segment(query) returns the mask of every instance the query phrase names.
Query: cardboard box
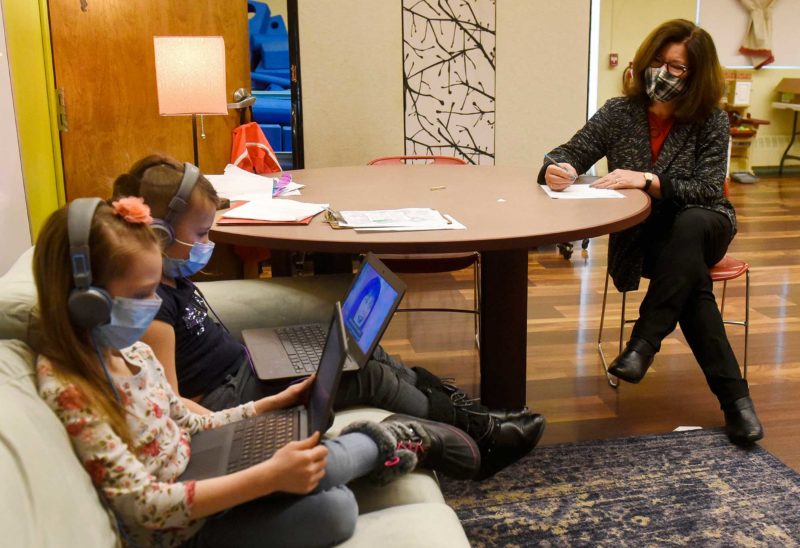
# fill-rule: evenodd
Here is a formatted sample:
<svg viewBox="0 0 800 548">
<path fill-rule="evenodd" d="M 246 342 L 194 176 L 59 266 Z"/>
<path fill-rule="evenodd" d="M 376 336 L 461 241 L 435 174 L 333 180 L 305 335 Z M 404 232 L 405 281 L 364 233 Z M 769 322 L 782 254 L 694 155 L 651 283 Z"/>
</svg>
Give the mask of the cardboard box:
<svg viewBox="0 0 800 548">
<path fill-rule="evenodd" d="M 725 81 L 726 88 L 725 95 L 723 102 L 731 106 L 749 106 L 752 87 L 752 82 L 754 69 L 737 69 L 723 68 L 723 77 Z"/>
<path fill-rule="evenodd" d="M 777 92 L 777 101 L 787 103 L 800 104 L 800 78 L 783 78 L 774 90 Z"/>
</svg>

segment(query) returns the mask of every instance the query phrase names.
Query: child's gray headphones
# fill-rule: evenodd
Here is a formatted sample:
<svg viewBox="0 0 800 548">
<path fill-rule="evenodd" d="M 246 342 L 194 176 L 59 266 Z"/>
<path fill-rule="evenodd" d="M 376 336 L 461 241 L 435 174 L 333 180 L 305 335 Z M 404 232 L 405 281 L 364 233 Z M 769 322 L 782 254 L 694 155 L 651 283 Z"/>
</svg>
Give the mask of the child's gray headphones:
<svg viewBox="0 0 800 548">
<path fill-rule="evenodd" d="M 88 330 L 109 322 L 113 300 L 105 290 L 92 286 L 92 278 L 89 241 L 92 222 L 96 209 L 104 201 L 99 198 L 78 198 L 71 202 L 68 208 L 68 229 L 70 261 L 74 287 L 68 298 L 68 309 L 70 317 L 73 323 Z"/>
<path fill-rule="evenodd" d="M 200 171 L 196 166 L 187 162 L 184 165 L 184 171 L 181 183 L 177 191 L 168 204 L 168 209 L 166 214 L 163 219 L 154 218 L 150 228 L 155 232 L 164 248 L 169 246 L 174 242 L 176 238 L 173 224 L 179 214 L 187 208 L 191 194 L 200 176 Z"/>
</svg>

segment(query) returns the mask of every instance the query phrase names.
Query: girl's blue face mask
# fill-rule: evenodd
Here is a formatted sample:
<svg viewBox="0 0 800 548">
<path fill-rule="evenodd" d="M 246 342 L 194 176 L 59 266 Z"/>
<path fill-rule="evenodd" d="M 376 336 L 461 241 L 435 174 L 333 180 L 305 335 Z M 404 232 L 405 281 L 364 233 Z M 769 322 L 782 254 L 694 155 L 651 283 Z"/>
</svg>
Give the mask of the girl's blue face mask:
<svg viewBox="0 0 800 548">
<path fill-rule="evenodd" d="M 94 331 L 94 335 L 98 343 L 104 346 L 119 349 L 127 348 L 137 342 L 147 329 L 155 317 L 161 307 L 162 299 L 157 296 L 151 299 L 136 299 L 117 297 L 113 299 L 109 323 L 96 327 Z"/>
<path fill-rule="evenodd" d="M 214 242 L 196 242 L 191 244 L 177 240 L 175 241 L 181 244 L 191 246 L 191 250 L 187 259 L 179 259 L 167 256 L 162 257 L 163 272 L 167 276 L 173 278 L 189 277 L 195 274 L 207 265 L 212 255 L 214 248 Z"/>
</svg>

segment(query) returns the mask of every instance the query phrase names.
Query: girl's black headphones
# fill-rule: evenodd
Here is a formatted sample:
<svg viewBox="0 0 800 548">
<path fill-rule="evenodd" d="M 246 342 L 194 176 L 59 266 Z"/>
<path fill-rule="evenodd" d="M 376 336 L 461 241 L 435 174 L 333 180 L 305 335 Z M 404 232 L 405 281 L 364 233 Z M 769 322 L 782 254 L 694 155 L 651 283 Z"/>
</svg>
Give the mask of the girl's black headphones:
<svg viewBox="0 0 800 548">
<path fill-rule="evenodd" d="M 177 191 L 168 204 L 168 209 L 166 214 L 163 219 L 155 218 L 150 226 L 159 238 L 163 248 L 170 246 L 176 238 L 173 224 L 179 214 L 187 208 L 191 194 L 200 176 L 200 171 L 196 166 L 187 162 L 184 165 L 184 171 L 181 183 Z"/>
<path fill-rule="evenodd" d="M 88 330 L 109 322 L 112 308 L 112 297 L 104 290 L 92 285 L 92 278 L 89 241 L 92 221 L 97 207 L 104 201 L 99 198 L 78 198 L 71 202 L 68 208 L 68 230 L 70 259 L 74 288 L 68 298 L 68 310 L 72 322 L 77 325 Z"/>
</svg>

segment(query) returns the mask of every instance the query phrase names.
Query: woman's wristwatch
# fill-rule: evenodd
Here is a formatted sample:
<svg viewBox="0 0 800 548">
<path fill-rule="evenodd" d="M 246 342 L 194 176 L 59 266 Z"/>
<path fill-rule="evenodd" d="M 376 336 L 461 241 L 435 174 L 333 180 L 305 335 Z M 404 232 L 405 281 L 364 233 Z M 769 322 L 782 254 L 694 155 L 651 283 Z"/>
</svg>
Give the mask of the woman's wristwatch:
<svg viewBox="0 0 800 548">
<path fill-rule="evenodd" d="M 644 186 L 642 190 L 647 193 L 655 177 L 653 173 L 648 172 L 644 172 L 644 178 L 645 182 Z"/>
</svg>

